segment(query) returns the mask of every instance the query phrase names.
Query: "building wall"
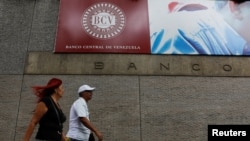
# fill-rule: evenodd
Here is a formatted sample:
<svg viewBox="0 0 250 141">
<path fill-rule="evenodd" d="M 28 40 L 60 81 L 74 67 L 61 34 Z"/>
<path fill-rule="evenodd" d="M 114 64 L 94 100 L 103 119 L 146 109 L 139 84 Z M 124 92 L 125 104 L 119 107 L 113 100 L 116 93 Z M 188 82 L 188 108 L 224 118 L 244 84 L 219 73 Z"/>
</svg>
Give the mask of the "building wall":
<svg viewBox="0 0 250 141">
<path fill-rule="evenodd" d="M 18 141 L 22 139 L 35 107 L 36 99 L 30 88 L 33 85 L 41 85 L 46 84 L 49 79 L 53 77 L 62 78 L 65 89 L 64 97 L 60 100 L 60 104 L 68 118 L 70 106 L 74 100 L 78 97 L 76 92 L 79 86 L 85 83 L 97 87 L 93 99 L 89 103 L 91 114 L 91 120 L 102 132 L 106 141 L 150 141 L 154 140 L 159 141 L 184 141 L 182 140 L 202 141 L 207 140 L 207 126 L 210 124 L 248 124 L 250 115 L 248 104 L 248 100 L 250 96 L 248 92 L 249 80 L 249 69 L 247 57 L 223 57 L 218 59 L 214 56 L 205 57 L 189 56 L 166 56 L 106 54 L 71 54 L 67 55 L 63 54 L 53 54 L 58 12 L 60 0 L 1 0 L 0 5 L 0 91 L 0 139 L 11 141 Z M 159 58 L 163 60 L 171 58 L 170 63 L 178 64 L 178 61 L 182 62 L 168 73 L 161 73 L 158 69 L 154 70 L 152 64 L 147 62 L 157 61 Z M 206 61 L 200 64 L 206 70 L 197 72 L 185 66 L 185 64 L 195 64 L 195 61 Z M 230 73 L 222 69 L 215 69 L 216 64 L 229 64 L 235 67 Z M 104 60 L 107 67 L 105 70 L 95 70 L 93 64 L 100 61 Z M 126 65 L 131 61 L 143 65 L 135 70 L 130 71 Z M 68 119 L 63 130 L 67 131 L 68 127 Z M 114 64 L 106 59 L 117 60 Z M 127 60 L 132 57 L 135 60 Z M 184 73 L 176 73 L 179 70 Z"/>
</svg>

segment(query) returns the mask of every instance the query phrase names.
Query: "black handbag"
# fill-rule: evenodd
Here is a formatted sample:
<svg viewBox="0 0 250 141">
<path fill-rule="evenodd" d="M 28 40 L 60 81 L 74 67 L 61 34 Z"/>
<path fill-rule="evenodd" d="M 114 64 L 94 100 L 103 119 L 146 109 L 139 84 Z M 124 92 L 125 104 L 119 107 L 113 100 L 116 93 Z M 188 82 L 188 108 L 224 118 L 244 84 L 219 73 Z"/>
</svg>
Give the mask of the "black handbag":
<svg viewBox="0 0 250 141">
<path fill-rule="evenodd" d="M 95 139 L 93 133 L 90 133 L 89 140 L 90 141 L 95 141 Z"/>
</svg>

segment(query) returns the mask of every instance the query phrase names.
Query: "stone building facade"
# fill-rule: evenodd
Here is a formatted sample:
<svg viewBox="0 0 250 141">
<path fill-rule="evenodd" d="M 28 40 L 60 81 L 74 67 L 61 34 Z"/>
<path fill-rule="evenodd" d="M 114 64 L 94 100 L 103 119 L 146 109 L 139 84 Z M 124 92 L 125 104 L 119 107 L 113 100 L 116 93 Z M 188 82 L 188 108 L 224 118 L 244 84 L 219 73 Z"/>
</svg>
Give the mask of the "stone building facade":
<svg viewBox="0 0 250 141">
<path fill-rule="evenodd" d="M 60 1 L 56 0 L 1 0 L 0 5 L 0 80 L 0 140 L 21 141 L 33 112 L 36 100 L 31 90 L 31 85 L 43 85 L 52 77 L 62 78 L 65 89 L 64 97 L 59 101 L 64 111 L 68 116 L 70 105 L 78 97 L 77 90 L 79 86 L 86 83 L 96 87 L 93 99 L 89 104 L 92 122 L 102 131 L 105 141 L 202 141 L 207 140 L 207 131 L 208 125 L 217 124 L 248 124 L 250 115 L 249 104 L 249 80 L 250 73 L 249 58 L 245 57 L 201 56 L 144 55 L 120 54 L 53 54 L 59 6 Z M 68 128 L 68 119 L 64 127 L 65 133 Z"/>
</svg>

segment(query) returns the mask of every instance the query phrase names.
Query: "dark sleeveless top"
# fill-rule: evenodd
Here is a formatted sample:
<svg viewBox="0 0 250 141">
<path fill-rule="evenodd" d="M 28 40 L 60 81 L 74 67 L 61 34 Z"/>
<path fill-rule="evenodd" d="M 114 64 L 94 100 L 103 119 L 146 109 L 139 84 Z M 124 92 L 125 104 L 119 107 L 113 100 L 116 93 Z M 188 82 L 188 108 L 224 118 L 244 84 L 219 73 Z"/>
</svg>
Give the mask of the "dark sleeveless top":
<svg viewBox="0 0 250 141">
<path fill-rule="evenodd" d="M 63 127 L 63 123 L 66 121 L 66 117 L 62 111 L 62 110 L 58 108 L 51 97 L 46 97 L 42 99 L 41 102 L 44 102 L 48 109 L 48 110 L 39 122 L 40 127 L 39 125 L 38 131 L 36 137 L 36 139 L 45 140 L 57 141 L 61 141 Z"/>
</svg>

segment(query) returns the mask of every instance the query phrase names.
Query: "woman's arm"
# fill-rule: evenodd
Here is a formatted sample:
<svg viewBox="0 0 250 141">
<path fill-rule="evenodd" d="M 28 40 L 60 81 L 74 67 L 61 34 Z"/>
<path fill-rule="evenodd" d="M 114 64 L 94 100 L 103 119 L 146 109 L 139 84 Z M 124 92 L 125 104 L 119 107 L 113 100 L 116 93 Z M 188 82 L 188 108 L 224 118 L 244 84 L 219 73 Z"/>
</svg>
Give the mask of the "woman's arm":
<svg viewBox="0 0 250 141">
<path fill-rule="evenodd" d="M 35 113 L 34 113 L 32 118 L 26 131 L 23 141 L 29 141 L 32 134 L 34 130 L 36 125 L 47 111 L 48 111 L 48 109 L 45 104 L 44 102 L 39 102 L 37 105 L 36 110 L 35 108 Z"/>
</svg>

